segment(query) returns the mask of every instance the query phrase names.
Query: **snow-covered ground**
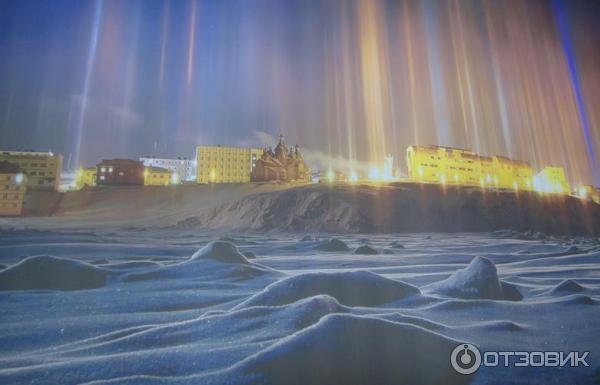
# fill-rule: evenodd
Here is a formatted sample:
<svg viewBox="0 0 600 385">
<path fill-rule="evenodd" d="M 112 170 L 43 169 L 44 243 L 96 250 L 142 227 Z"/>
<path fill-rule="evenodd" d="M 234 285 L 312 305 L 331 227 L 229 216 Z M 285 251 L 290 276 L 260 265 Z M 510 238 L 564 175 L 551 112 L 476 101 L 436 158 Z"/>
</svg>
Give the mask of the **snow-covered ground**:
<svg viewBox="0 0 600 385">
<path fill-rule="evenodd" d="M 191 229 L 38 231 L 20 230 L 0 232 L 0 327 L 0 383 L 5 384 L 311 384 L 421 384 L 486 383 L 591 384 L 600 382 L 600 242 L 596 239 L 557 238 L 508 231 L 483 234 L 394 234 L 378 235 L 270 234 L 264 235 L 230 234 L 225 238 Z M 459 342 L 470 342 L 483 351 L 589 351 L 589 367 L 557 368 L 482 367 L 472 376 L 457 375 L 450 366 L 450 353 Z"/>
</svg>

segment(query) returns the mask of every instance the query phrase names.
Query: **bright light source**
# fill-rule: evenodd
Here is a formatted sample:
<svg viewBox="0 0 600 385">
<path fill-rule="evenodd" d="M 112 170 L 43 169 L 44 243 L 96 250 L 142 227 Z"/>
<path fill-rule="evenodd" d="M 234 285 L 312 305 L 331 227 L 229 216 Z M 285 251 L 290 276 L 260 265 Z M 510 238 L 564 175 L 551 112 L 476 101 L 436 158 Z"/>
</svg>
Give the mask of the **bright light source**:
<svg viewBox="0 0 600 385">
<path fill-rule="evenodd" d="M 583 186 L 582 185 L 579 189 L 579 197 L 583 199 L 587 198 L 588 193 L 587 189 Z"/>
<path fill-rule="evenodd" d="M 352 183 L 357 183 L 358 181 L 358 175 L 353 171 L 350 172 L 349 182 Z"/>
<path fill-rule="evenodd" d="M 24 175 L 22 173 L 18 173 L 17 175 L 16 173 L 15 180 L 16 184 L 18 184 L 19 185 L 23 183 L 24 179 Z"/>
<path fill-rule="evenodd" d="M 440 183 L 444 185 L 446 184 L 447 180 L 445 175 L 441 175 L 440 178 Z"/>
<path fill-rule="evenodd" d="M 421 166 L 420 165 L 417 169 L 418 175 L 421 177 L 423 177 L 424 173 L 423 167 Z"/>
<path fill-rule="evenodd" d="M 335 174 L 333 170 L 331 169 L 330 168 L 327 172 L 326 177 L 329 183 L 333 183 L 335 179 Z"/>
<path fill-rule="evenodd" d="M 380 169 L 374 166 L 369 170 L 368 178 L 371 180 L 379 180 L 380 178 Z"/>
</svg>

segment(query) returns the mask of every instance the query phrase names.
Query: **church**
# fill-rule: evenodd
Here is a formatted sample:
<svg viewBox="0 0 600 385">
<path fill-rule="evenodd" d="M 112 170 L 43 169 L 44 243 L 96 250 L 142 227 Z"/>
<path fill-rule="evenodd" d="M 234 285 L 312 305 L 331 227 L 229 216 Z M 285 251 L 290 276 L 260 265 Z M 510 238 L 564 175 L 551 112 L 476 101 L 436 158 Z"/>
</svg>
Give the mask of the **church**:
<svg viewBox="0 0 600 385">
<path fill-rule="evenodd" d="M 280 135 L 279 142 L 274 150 L 270 148 L 264 150 L 263 154 L 256 162 L 251 175 L 251 181 L 283 181 L 310 182 L 310 171 L 304 161 L 297 145 L 289 149 L 286 147 L 283 135 Z"/>
</svg>

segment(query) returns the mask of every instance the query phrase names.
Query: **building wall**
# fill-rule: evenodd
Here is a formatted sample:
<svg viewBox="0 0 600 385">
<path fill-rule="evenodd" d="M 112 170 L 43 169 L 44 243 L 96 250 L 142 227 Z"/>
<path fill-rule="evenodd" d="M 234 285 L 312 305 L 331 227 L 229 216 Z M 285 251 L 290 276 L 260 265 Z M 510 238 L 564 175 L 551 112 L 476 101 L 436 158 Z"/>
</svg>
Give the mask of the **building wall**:
<svg viewBox="0 0 600 385">
<path fill-rule="evenodd" d="M 22 183 L 18 183 L 17 178 L 17 173 L 0 172 L 0 216 L 17 216 L 21 214 L 22 210 L 23 202 L 26 190 L 26 182 Z"/>
<path fill-rule="evenodd" d="M 104 160 L 99 164 L 97 166 L 97 175 L 96 184 L 99 185 L 144 185 L 144 167 L 142 163 L 138 161 L 125 159 L 115 159 L 113 160 Z"/>
<path fill-rule="evenodd" d="M 76 189 L 80 189 L 86 186 L 96 186 L 97 170 L 95 166 L 90 168 L 81 168 L 77 171 L 76 180 Z"/>
<path fill-rule="evenodd" d="M 213 146 L 197 146 L 196 158 L 197 183 L 201 184 L 210 183 L 246 183 L 251 181 L 251 173 L 256 160 L 262 155 L 263 149 L 233 147 Z"/>
<path fill-rule="evenodd" d="M 61 154 L 53 154 L 49 152 L 13 151 L 2 151 L 0 154 L 0 161 L 7 161 L 17 165 L 27 177 L 27 183 L 29 188 L 34 189 L 58 190 L 63 161 Z"/>
<path fill-rule="evenodd" d="M 172 181 L 173 171 L 165 169 L 159 169 L 151 167 L 146 167 L 144 174 L 144 185 L 149 186 L 165 186 L 170 185 Z"/>
<path fill-rule="evenodd" d="M 570 187 L 566 180 L 564 169 L 561 167 L 552 167 L 551 166 L 543 168 L 534 178 L 535 189 L 540 192 L 553 193 L 566 194 L 570 193 Z"/>
<path fill-rule="evenodd" d="M 407 165 L 410 179 L 419 182 L 466 185 L 524 190 L 529 191 L 533 189 L 533 170 L 527 162 L 515 161 L 505 157 L 494 156 L 490 157 L 480 156 L 472 151 L 434 146 L 410 146 L 407 150 Z"/>
<path fill-rule="evenodd" d="M 178 182 L 189 181 L 193 181 L 196 175 L 195 163 L 193 160 L 183 159 L 160 158 L 148 157 L 140 157 L 139 160 L 147 167 L 163 168 L 171 171 L 177 175 Z"/>
</svg>

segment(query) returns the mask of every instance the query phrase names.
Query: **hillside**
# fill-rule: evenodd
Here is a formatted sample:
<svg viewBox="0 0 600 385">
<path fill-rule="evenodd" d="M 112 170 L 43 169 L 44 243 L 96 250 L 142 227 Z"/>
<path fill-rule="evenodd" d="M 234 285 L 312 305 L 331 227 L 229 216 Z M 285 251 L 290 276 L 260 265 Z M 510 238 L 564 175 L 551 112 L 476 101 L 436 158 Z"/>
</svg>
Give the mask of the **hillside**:
<svg viewBox="0 0 600 385">
<path fill-rule="evenodd" d="M 461 188 L 451 187 L 444 190 L 438 186 L 399 183 L 383 186 L 362 185 L 358 186 L 339 185 L 333 186 L 314 185 L 252 195 L 220 206 L 206 213 L 180 221 L 179 226 L 218 229 L 233 229 L 263 231 L 311 231 L 363 233 L 426 232 L 475 232 L 508 229 L 556 234 L 582 234 L 599 236 L 600 232 L 600 206 L 571 197 L 555 196 L 542 196 L 535 193 L 491 192 L 473 188 Z"/>
<path fill-rule="evenodd" d="M 146 187 L 94 188 L 60 194 L 36 192 L 28 194 L 26 202 L 26 216 L 22 218 L 0 219 L 0 227 L 62 228 L 119 227 L 163 227 L 196 228 L 202 230 L 219 230 L 360 233 L 429 232 L 476 232 L 508 229 L 556 234 L 600 235 L 600 206 L 591 202 L 584 202 L 574 197 L 544 196 L 533 193 L 496 192 L 464 187 L 449 187 L 444 190 L 438 186 L 406 183 L 394 183 L 381 186 L 369 185 L 318 185 L 296 186 L 268 184 L 204 185 L 188 185 L 165 187 Z"/>
</svg>

